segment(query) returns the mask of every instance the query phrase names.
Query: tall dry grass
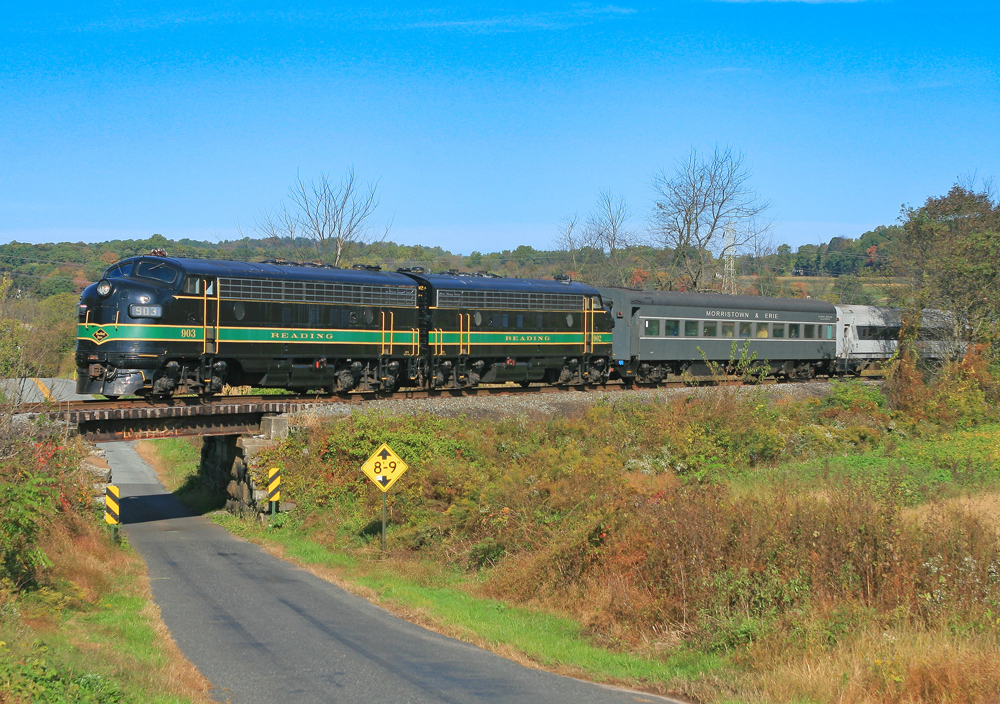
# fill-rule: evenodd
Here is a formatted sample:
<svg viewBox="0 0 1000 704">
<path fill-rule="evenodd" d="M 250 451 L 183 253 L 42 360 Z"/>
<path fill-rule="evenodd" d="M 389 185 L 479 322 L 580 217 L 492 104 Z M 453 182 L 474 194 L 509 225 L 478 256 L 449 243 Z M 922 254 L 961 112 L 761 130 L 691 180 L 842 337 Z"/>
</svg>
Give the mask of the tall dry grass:
<svg viewBox="0 0 1000 704">
<path fill-rule="evenodd" d="M 814 476 L 809 483 L 772 470 L 777 464 L 888 450 L 896 443 L 987 420 L 994 381 L 974 357 L 929 378 L 903 367 L 887 397 L 876 387 L 859 383 L 834 385 L 825 399 L 775 402 L 763 390 L 724 388 L 656 401 L 627 399 L 599 404 L 577 419 L 505 419 L 489 424 L 427 416 L 356 415 L 330 426 L 313 426 L 261 462 L 282 464 L 288 496 L 301 505 L 297 522 L 329 544 L 365 553 L 381 495 L 357 469 L 380 442 L 388 442 L 412 467 L 389 496 L 390 549 L 402 563 L 416 554 L 476 573 L 472 589 L 511 602 L 541 606 L 575 616 L 604 644 L 661 655 L 695 652 L 724 657 L 738 673 L 730 684 L 703 682 L 695 688 L 705 698 L 736 694 L 741 701 L 893 702 L 990 702 L 1000 681 L 1000 667 L 992 667 L 1000 642 L 1000 537 L 989 511 L 939 492 L 914 493 L 904 464 L 873 479 L 863 472 Z M 1000 473 L 977 466 L 977 475 L 998 483 Z"/>
</svg>

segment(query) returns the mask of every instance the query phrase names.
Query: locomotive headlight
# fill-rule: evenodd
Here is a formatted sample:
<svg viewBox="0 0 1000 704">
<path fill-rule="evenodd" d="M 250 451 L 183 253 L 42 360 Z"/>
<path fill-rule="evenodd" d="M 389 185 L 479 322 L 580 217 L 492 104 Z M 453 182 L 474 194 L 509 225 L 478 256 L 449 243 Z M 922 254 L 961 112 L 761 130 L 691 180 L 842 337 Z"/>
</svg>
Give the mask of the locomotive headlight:
<svg viewBox="0 0 1000 704">
<path fill-rule="evenodd" d="M 150 297 L 147 295 L 142 295 L 138 297 L 139 303 L 144 304 L 148 303 L 150 301 Z"/>
<path fill-rule="evenodd" d="M 106 279 L 99 282 L 96 289 L 98 294 L 102 297 L 106 297 L 110 295 L 112 291 L 112 284 Z"/>
</svg>

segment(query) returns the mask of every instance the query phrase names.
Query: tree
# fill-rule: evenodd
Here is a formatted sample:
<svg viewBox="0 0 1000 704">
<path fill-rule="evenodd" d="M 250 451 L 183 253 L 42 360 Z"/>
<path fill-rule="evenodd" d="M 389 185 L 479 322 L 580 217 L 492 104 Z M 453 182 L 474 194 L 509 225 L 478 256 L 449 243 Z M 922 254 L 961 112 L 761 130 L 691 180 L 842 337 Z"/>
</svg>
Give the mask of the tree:
<svg viewBox="0 0 1000 704">
<path fill-rule="evenodd" d="M 930 198 L 919 208 L 903 207 L 900 218 L 901 228 L 895 237 L 899 249 L 894 262 L 897 274 L 902 280 L 901 302 L 910 312 L 911 334 L 915 335 L 921 311 L 932 307 L 950 311 L 963 336 L 992 345 L 995 353 L 1000 353 L 1000 223 L 1000 206 L 987 183 L 978 192 L 972 184 L 955 184 L 944 197 Z"/>
<path fill-rule="evenodd" d="M 329 261 L 332 252 L 333 265 L 339 266 L 346 246 L 352 243 L 370 243 L 384 238 L 392 225 L 387 224 L 384 230 L 377 229 L 372 221 L 379 202 L 377 194 L 377 181 L 361 184 L 357 179 L 354 171 L 351 167 L 339 183 L 333 183 L 325 173 L 315 180 L 305 181 L 299 176 L 289 191 L 289 203 L 274 211 L 262 213 L 258 218 L 256 229 L 263 236 L 294 241 L 299 234 L 313 240 L 320 260 Z"/>
<path fill-rule="evenodd" d="M 668 268 L 672 273 L 678 271 L 688 278 L 692 290 L 708 290 L 716 263 L 729 255 L 752 251 L 755 243 L 771 228 L 771 222 L 762 217 L 769 205 L 750 187 L 751 171 L 742 154 L 735 153 L 729 148 L 721 150 L 717 147 L 707 160 L 693 147 L 686 158 L 678 161 L 672 174 L 662 169 L 651 177 L 655 196 L 652 230 L 662 246 L 671 252 Z"/>
<path fill-rule="evenodd" d="M 628 286 L 633 278 L 633 268 L 628 263 L 629 248 L 636 244 L 636 233 L 628 226 L 632 211 L 623 195 L 613 195 L 609 189 L 599 194 L 597 204 L 584 224 L 582 238 L 584 246 L 603 253 L 604 257 L 602 271 L 596 272 L 597 276 L 595 283 L 604 283 L 616 286 Z"/>
<path fill-rule="evenodd" d="M 859 277 L 848 274 L 844 274 L 835 278 L 830 293 L 830 302 L 848 305 L 872 305 L 876 302 L 874 297 L 864 289 L 863 280 Z"/>
</svg>

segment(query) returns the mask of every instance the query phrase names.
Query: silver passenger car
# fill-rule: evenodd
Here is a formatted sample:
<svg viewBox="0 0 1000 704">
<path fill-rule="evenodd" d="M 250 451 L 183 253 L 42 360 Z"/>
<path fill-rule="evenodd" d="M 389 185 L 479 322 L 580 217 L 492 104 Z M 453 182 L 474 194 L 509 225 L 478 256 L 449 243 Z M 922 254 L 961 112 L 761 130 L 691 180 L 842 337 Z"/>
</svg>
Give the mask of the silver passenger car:
<svg viewBox="0 0 1000 704">
<path fill-rule="evenodd" d="M 902 323 L 901 310 L 887 307 L 855 305 L 837 305 L 837 370 L 842 373 L 857 374 L 872 366 L 891 359 L 897 352 Z M 918 332 L 917 349 L 920 356 L 929 359 L 946 359 L 960 356 L 965 350 L 960 328 L 956 325 L 955 316 L 946 311 L 927 309 L 921 313 L 921 324 Z"/>
</svg>

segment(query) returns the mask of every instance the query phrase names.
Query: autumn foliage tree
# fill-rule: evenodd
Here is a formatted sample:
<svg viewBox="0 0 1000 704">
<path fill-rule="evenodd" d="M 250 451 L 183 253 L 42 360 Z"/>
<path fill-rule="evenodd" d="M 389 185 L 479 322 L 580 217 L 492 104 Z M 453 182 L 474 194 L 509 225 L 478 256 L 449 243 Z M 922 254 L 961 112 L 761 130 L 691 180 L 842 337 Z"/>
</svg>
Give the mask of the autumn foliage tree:
<svg viewBox="0 0 1000 704">
<path fill-rule="evenodd" d="M 928 198 L 920 208 L 904 207 L 900 218 L 902 226 L 899 236 L 896 272 L 903 282 L 899 300 L 909 312 L 907 329 L 912 340 L 920 324 L 920 312 L 930 308 L 946 310 L 953 313 L 957 334 L 972 341 L 985 343 L 994 356 L 1000 351 L 1000 204 L 988 186 L 976 191 L 971 185 L 955 184 L 945 196 Z"/>
</svg>

